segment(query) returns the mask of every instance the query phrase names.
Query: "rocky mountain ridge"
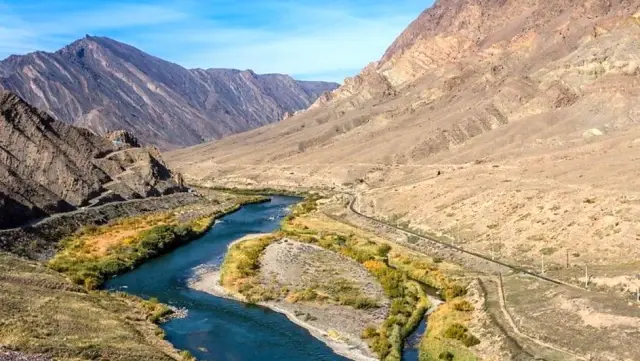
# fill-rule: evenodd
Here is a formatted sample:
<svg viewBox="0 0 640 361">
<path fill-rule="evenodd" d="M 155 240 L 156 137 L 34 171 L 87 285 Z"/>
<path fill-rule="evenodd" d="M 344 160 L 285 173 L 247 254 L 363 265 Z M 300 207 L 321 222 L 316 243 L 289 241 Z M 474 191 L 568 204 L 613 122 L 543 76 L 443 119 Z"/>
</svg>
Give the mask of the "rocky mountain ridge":
<svg viewBox="0 0 640 361">
<path fill-rule="evenodd" d="M 166 166 L 157 149 L 138 147 L 132 135 L 122 132 L 113 135 L 111 140 L 97 136 L 85 129 L 71 126 L 55 120 L 46 113 L 34 108 L 12 93 L 0 92 L 0 228 L 14 227 L 33 219 L 60 212 L 70 211 L 80 207 L 94 206 L 115 201 L 167 194 L 184 190 L 181 177 Z"/>
<path fill-rule="evenodd" d="M 133 47 L 108 38 L 87 36 L 53 53 L 37 52 L 21 56 L 11 56 L 0 63 L 0 87 L 15 93 L 30 103 L 67 123 L 88 128 L 100 135 L 120 129 L 136 134 L 143 143 L 156 145 L 162 148 L 173 148 L 196 144 L 278 121 L 288 112 L 305 109 L 323 93 L 336 88 L 339 84 L 324 82 L 298 81 L 286 75 L 276 74 L 259 75 L 250 70 L 244 71 L 229 69 L 188 69 L 152 56 Z"/>
</svg>

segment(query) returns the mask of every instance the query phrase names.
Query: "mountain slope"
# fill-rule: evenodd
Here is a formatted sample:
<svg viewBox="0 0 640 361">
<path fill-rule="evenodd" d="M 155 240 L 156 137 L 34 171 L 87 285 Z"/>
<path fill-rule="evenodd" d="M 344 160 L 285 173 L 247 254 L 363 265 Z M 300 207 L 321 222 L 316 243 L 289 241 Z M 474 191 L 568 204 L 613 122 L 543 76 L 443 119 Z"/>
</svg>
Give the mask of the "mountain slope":
<svg viewBox="0 0 640 361">
<path fill-rule="evenodd" d="M 503 255 L 534 267 L 542 250 L 570 249 L 580 256 L 580 260 L 603 264 L 632 261 L 640 257 L 640 250 L 635 246 L 637 226 L 632 220 L 640 213 L 638 170 L 635 159 L 640 159 L 640 106 L 637 102 L 640 66 L 640 1 L 574 0 L 442 0 L 419 16 L 378 61 L 371 64 L 337 90 L 319 99 L 310 109 L 284 121 L 212 143 L 168 153 L 168 162 L 182 171 L 189 180 L 203 184 L 284 188 L 299 187 L 326 187 L 360 192 L 364 211 L 386 217 L 400 217 L 425 230 L 447 233 L 457 225 L 464 225 L 472 249 L 487 253 L 497 239 L 504 244 Z M 564 264 L 563 251 L 548 255 L 547 262 Z"/>
<path fill-rule="evenodd" d="M 32 219 L 54 213 L 72 210 L 80 206 L 96 205 L 112 201 L 160 195 L 182 190 L 182 180 L 165 166 L 157 150 L 133 147 L 122 140 L 133 139 L 124 133 L 115 134 L 113 140 L 96 136 L 88 130 L 67 125 L 34 108 L 15 95 L 7 92 L 0 92 L 0 228 L 12 227 Z"/>
<path fill-rule="evenodd" d="M 37 52 L 23 56 L 12 56 L 0 63 L 0 87 L 15 93 L 37 107 L 68 123 L 88 128 L 102 135 L 114 130 L 122 129 L 133 132 L 145 143 L 155 144 L 163 148 L 172 148 L 199 143 L 280 120 L 285 113 L 305 109 L 322 93 L 337 88 L 335 83 L 297 81 L 286 75 L 258 75 L 253 72 L 223 69 L 189 70 L 147 54 L 135 48 L 108 38 L 88 36 L 54 53 Z"/>
</svg>

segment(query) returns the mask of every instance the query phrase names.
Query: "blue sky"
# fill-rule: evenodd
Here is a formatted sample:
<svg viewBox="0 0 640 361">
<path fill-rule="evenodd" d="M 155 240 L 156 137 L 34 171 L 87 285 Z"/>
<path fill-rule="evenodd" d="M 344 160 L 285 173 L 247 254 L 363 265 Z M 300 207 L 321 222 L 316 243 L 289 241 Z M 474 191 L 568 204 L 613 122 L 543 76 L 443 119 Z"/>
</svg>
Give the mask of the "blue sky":
<svg viewBox="0 0 640 361">
<path fill-rule="evenodd" d="M 235 1 L 229 0 L 196 1 L 192 0 L 157 1 L 36 0 L 0 0 L 0 59 L 12 54 L 22 54 L 37 50 L 53 51 L 87 34 L 111 37 L 130 44 L 152 54 L 190 68 L 206 68 L 217 67 L 251 69 L 259 73 L 286 73 L 300 79 L 342 81 L 344 77 L 354 75 L 369 62 L 380 58 L 386 48 L 405 27 L 434 1 L 430 0 L 258 0 Z"/>
</svg>

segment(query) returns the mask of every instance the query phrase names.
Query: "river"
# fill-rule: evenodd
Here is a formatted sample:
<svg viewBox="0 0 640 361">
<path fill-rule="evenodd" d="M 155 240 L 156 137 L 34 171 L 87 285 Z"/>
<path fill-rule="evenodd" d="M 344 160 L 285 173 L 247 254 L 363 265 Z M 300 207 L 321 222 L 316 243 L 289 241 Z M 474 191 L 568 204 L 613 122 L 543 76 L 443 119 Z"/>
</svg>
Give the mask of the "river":
<svg viewBox="0 0 640 361">
<path fill-rule="evenodd" d="M 285 316 L 267 309 L 213 296 L 187 287 L 187 283 L 198 267 L 219 267 L 230 243 L 248 234 L 267 233 L 278 229 L 282 218 L 286 215 L 290 206 L 301 200 L 295 197 L 273 196 L 271 202 L 244 206 L 238 211 L 224 217 L 201 238 L 175 250 L 145 263 L 135 270 L 110 280 L 106 285 L 109 290 L 119 290 L 145 298 L 155 297 L 160 301 L 175 307 L 188 309 L 186 317 L 172 320 L 162 324 L 167 340 L 180 349 L 187 350 L 201 361 L 345 361 L 348 359 L 334 353 L 329 347 L 314 337 L 306 330 L 289 321 Z M 403 360 L 408 361 L 418 360 L 410 345 Z"/>
</svg>

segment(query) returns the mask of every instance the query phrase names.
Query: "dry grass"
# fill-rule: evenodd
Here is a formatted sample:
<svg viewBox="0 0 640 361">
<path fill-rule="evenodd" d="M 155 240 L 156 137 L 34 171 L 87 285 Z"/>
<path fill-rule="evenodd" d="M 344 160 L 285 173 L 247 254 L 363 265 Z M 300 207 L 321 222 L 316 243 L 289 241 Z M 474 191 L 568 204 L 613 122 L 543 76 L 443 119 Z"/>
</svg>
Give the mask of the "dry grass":
<svg viewBox="0 0 640 361">
<path fill-rule="evenodd" d="M 5 254 L 0 254 L 0 343 L 10 349 L 28 353 L 38 353 L 62 361 L 94 360 L 133 361 L 143 360 L 158 361 L 170 361 L 183 359 L 169 343 L 163 340 L 163 331 L 152 322 L 163 307 L 153 302 L 145 302 L 131 296 L 101 292 L 86 293 L 83 289 L 70 283 L 61 275 L 35 262 L 30 262 Z"/>
<path fill-rule="evenodd" d="M 73 240 L 83 245 L 78 250 L 86 255 L 99 257 L 107 255 L 112 249 L 121 245 L 129 245 L 136 241 L 136 235 L 143 231 L 162 225 L 174 225 L 178 223 L 174 212 L 161 212 L 137 217 L 125 218 L 117 220 L 105 226 L 94 226 L 84 227 Z"/>
<path fill-rule="evenodd" d="M 234 244 L 228 251 L 221 268 L 221 285 L 231 292 L 244 297 L 250 302 L 257 302 L 272 298 L 271 293 L 276 291 L 265 289 L 260 283 L 257 277 L 259 268 L 259 259 L 261 254 L 268 245 L 276 241 L 280 237 L 276 234 L 261 237 L 248 239 Z"/>
<path fill-rule="evenodd" d="M 134 268 L 146 260 L 173 249 L 198 237 L 208 229 L 217 217 L 238 209 L 238 203 L 203 202 L 205 203 L 183 207 L 170 211 L 119 219 L 102 226 L 85 227 L 75 235 L 62 241 L 56 256 L 47 263 L 52 269 L 67 274 L 74 283 L 83 285 L 88 289 L 95 289 L 100 287 L 106 278 Z M 235 202 L 250 202 L 257 201 L 256 197 L 238 197 Z"/>
</svg>

